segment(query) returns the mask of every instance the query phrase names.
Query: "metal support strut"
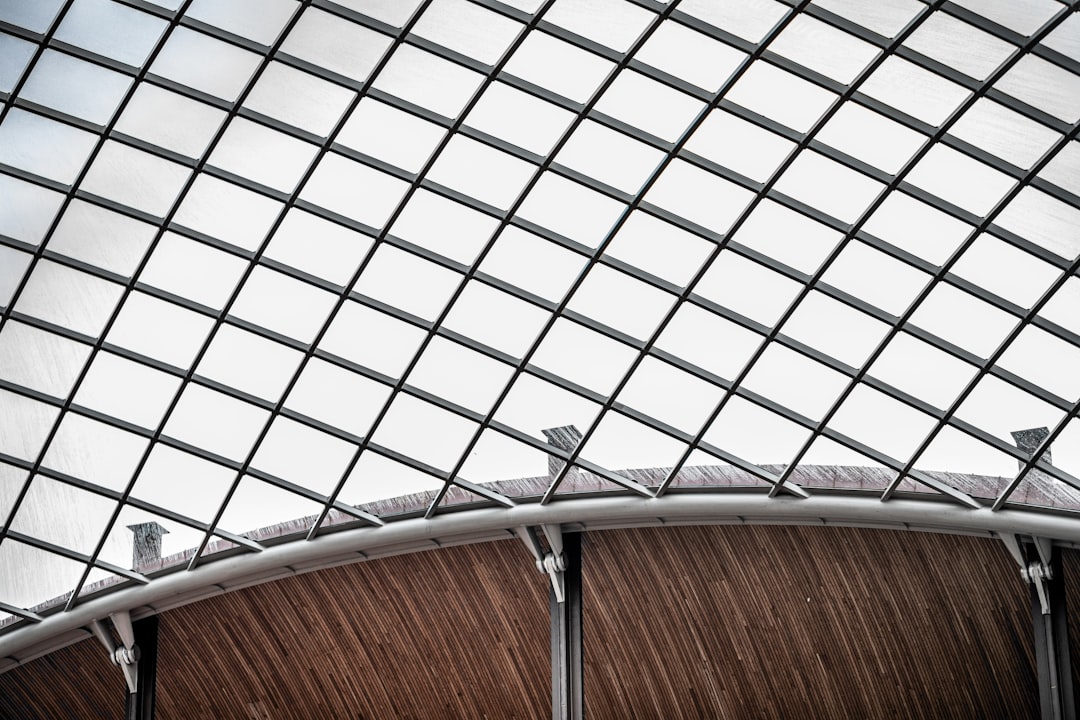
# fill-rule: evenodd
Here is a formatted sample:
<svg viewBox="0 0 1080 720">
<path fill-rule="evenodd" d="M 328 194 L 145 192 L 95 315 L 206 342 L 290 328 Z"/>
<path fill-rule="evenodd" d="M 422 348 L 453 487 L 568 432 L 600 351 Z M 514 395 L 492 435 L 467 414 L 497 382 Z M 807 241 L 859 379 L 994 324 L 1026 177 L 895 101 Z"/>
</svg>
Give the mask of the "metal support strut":
<svg viewBox="0 0 1080 720">
<path fill-rule="evenodd" d="M 552 715 L 553 720 L 579 720 L 584 717 L 582 623 L 581 534 L 563 534 L 559 525 L 542 525 L 543 534 L 547 541 L 547 551 L 543 548 L 535 528 L 529 527 L 518 528 L 517 533 L 533 556 L 539 571 L 548 574 L 550 579 L 549 602 L 551 629 Z"/>
<path fill-rule="evenodd" d="M 127 687 L 125 706 L 125 720 L 150 720 L 154 717 L 158 623 L 158 619 L 155 615 L 132 624 L 129 613 L 110 614 L 111 623 L 120 642 L 116 643 L 114 636 L 103 620 L 95 620 L 91 626 L 92 632 L 107 650 L 112 661 L 123 673 Z"/>
<path fill-rule="evenodd" d="M 1064 579 L 1059 551 L 1045 538 L 1033 537 L 1033 545 L 1022 545 L 1014 535 L 1003 535 L 1002 539 L 1019 565 L 1022 579 L 1030 586 L 1031 608 L 1034 628 L 1040 700 L 1040 717 L 1044 720 L 1076 720 L 1076 705 L 1073 690 Z"/>
</svg>

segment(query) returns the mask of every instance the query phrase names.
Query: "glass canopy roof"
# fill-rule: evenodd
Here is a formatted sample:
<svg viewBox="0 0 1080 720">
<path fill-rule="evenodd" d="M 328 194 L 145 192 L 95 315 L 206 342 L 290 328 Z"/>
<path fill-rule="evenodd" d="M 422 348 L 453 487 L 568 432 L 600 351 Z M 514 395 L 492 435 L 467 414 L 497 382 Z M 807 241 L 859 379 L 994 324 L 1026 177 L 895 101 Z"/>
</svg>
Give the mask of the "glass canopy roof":
<svg viewBox="0 0 1080 720">
<path fill-rule="evenodd" d="M 1046 0 L 740 2 L 612 0 L 0 0 L 0 626 L 17 627 L 107 589 L 279 542 L 477 506 L 509 507 L 606 492 L 651 496 L 742 488 L 776 496 L 845 491 L 887 500 L 900 495 L 976 507 L 1080 511 L 1080 141 L 1080 20 L 1075 5 Z"/>
</svg>

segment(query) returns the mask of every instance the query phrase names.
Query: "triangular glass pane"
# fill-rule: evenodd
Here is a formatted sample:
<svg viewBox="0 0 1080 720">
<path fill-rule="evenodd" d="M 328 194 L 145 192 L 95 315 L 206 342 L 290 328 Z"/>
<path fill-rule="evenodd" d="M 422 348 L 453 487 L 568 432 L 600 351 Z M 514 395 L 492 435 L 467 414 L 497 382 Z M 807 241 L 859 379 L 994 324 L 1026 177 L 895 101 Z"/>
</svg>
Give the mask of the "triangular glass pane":
<svg viewBox="0 0 1080 720">
<path fill-rule="evenodd" d="M 1016 459 L 977 439 L 951 426 L 942 429 L 915 463 L 916 468 L 923 470 L 929 476 L 974 497 L 994 499 L 1017 472 Z"/>
<path fill-rule="evenodd" d="M 92 568 L 79 592 L 78 597 L 80 601 L 89 596 L 106 591 L 117 586 L 130 582 L 130 579 L 117 574 L 111 573 L 103 569 L 96 567 Z"/>
<path fill-rule="evenodd" d="M 681 468 L 669 487 L 673 489 L 690 489 L 704 487 L 771 487 L 770 483 L 701 449 L 695 449 Z"/>
<path fill-rule="evenodd" d="M 445 508 L 458 506 L 481 504 L 490 505 L 494 503 L 492 499 L 483 496 L 467 489 L 456 485 L 451 485 L 443 496 L 439 503 L 438 508 Z"/>
<path fill-rule="evenodd" d="M 314 501 L 249 475 L 244 475 L 230 500 L 218 524 L 218 528 L 256 540 L 265 539 L 308 532 L 322 506 Z"/>
<path fill-rule="evenodd" d="M 360 457 L 350 474 L 337 499 L 343 502 L 378 516 L 426 511 L 444 484 L 439 478 L 408 466 L 368 449 Z"/>
<path fill-rule="evenodd" d="M 824 488 L 848 490 L 862 490 L 880 493 L 885 490 L 895 477 L 896 472 L 862 454 L 824 436 L 818 436 L 805 453 L 798 466 L 790 475 L 790 481 L 807 488 Z"/>
<path fill-rule="evenodd" d="M 1025 477 L 1006 501 L 1010 504 L 1019 504 L 1076 511 L 1080 509 L 1080 489 L 1075 488 L 1039 470 L 1032 470 Z"/>
<path fill-rule="evenodd" d="M 459 477 L 474 483 L 483 483 L 492 490 L 506 496 L 517 497 L 543 495 L 549 482 L 550 456 L 546 453 L 523 443 L 488 427 L 482 434 L 459 473 Z"/>
</svg>

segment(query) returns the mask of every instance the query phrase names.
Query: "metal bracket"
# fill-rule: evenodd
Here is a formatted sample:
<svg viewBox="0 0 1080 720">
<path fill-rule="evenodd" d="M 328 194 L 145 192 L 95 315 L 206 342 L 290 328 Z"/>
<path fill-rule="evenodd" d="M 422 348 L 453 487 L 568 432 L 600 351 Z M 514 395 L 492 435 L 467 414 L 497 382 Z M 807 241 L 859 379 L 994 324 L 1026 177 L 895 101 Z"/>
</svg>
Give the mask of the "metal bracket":
<svg viewBox="0 0 1080 720">
<path fill-rule="evenodd" d="M 1015 535 L 1009 534 L 1002 534 L 1001 539 L 1014 559 L 1020 567 L 1020 575 L 1024 582 L 1035 587 L 1039 600 L 1042 615 L 1051 615 L 1051 607 L 1048 584 L 1054 578 L 1051 563 L 1053 549 L 1051 540 L 1040 537 L 1032 537 L 1038 558 L 1028 558 L 1028 554 Z"/>
<path fill-rule="evenodd" d="M 565 602 L 565 572 L 567 567 L 561 530 L 560 525 L 542 525 L 541 528 L 546 539 L 548 548 L 545 552 L 534 527 L 516 527 L 515 532 L 524 543 L 534 558 L 536 566 L 539 572 L 549 575 L 553 591 L 559 604 Z"/>
<path fill-rule="evenodd" d="M 128 688 L 129 694 L 137 693 L 138 684 L 138 663 L 141 653 L 135 642 L 135 635 L 130 616 L 127 612 L 113 613 L 109 616 L 121 642 L 120 646 L 116 644 L 112 634 L 102 619 L 94 620 L 91 627 L 93 633 L 106 649 L 112 662 L 120 668 L 124 675 Z"/>
</svg>

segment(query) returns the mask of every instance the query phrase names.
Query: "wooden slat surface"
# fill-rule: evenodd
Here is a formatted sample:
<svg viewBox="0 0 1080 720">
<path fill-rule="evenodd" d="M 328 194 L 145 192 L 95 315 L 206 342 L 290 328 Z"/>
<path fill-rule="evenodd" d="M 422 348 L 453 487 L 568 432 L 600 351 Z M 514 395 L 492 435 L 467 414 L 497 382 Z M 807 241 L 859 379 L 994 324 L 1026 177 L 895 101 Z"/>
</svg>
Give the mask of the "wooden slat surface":
<svg viewBox="0 0 1080 720">
<path fill-rule="evenodd" d="M 234 592 L 162 614 L 160 630 L 158 720 L 187 720 L 197 718 L 532 718 L 548 713 L 550 691 L 547 586 L 524 547 L 515 540 L 417 553 L 325 570 Z"/>
<path fill-rule="evenodd" d="M 1001 543 L 975 538 L 840 528 L 738 526 L 658 528 L 590 533 L 583 539 L 586 713 L 590 720 L 605 718 L 1029 718 L 1038 716 L 1028 595 Z"/>
<path fill-rule="evenodd" d="M 1069 620 L 1070 650 L 1074 696 L 1080 708 L 1080 550 L 1062 549 L 1062 569 L 1064 574 L 1068 616 Z"/>
<path fill-rule="evenodd" d="M 106 720 L 123 718 L 126 695 L 126 686 L 121 670 L 112 664 L 104 647 L 95 639 L 87 639 L 0 674 L 0 718 L 7 720 L 57 720 L 62 719 L 95 720 L 99 718 Z"/>
</svg>

